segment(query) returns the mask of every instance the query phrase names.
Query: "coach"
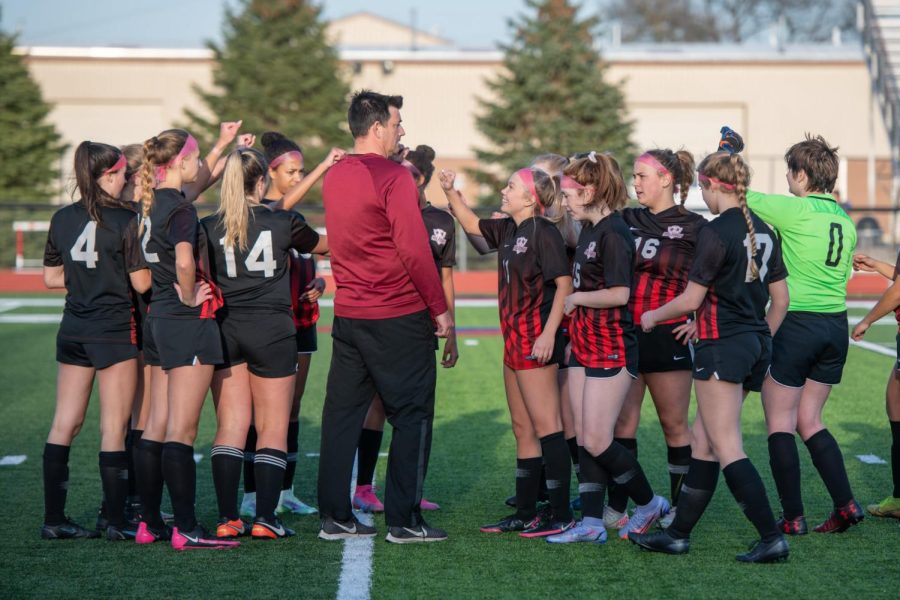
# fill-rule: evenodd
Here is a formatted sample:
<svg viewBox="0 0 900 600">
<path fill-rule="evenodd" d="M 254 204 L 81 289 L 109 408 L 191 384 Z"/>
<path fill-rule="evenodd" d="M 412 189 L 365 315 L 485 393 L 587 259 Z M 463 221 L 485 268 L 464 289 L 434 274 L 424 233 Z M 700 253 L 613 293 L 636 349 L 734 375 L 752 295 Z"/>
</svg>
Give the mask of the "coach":
<svg viewBox="0 0 900 600">
<path fill-rule="evenodd" d="M 446 337 L 454 327 L 434 265 L 419 206 L 416 184 L 404 168 L 386 157 L 395 153 L 404 132 L 401 123 L 402 98 L 362 90 L 353 96 L 348 113 L 349 128 L 354 138 L 354 151 L 332 167 L 324 179 L 323 196 L 333 275 L 337 286 L 333 332 L 333 351 L 323 412 L 318 492 L 322 523 L 319 538 L 332 540 L 375 535 L 375 529 L 359 522 L 352 513 L 349 493 L 353 460 L 365 416 L 376 392 L 381 396 L 393 433 L 387 469 L 385 513 L 389 541 L 399 543 L 446 540 L 446 533 L 423 522 L 419 507 L 431 444 L 436 374 L 434 336 Z"/>
</svg>

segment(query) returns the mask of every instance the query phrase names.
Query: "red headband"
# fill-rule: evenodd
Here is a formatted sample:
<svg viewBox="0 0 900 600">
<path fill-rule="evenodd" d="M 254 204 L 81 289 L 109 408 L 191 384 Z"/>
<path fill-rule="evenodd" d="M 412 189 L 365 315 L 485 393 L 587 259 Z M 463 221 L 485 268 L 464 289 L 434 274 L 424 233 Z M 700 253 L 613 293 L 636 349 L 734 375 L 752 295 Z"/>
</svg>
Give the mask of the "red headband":
<svg viewBox="0 0 900 600">
<path fill-rule="evenodd" d="M 736 185 L 734 184 L 724 182 L 716 178 L 710 177 L 702 173 L 698 173 L 698 178 L 701 183 L 707 185 L 714 183 L 718 184 L 723 190 L 729 191 L 733 191 L 736 189 Z"/>
<path fill-rule="evenodd" d="M 543 206 L 540 202 L 536 190 L 534 180 L 534 171 L 530 168 L 523 168 L 515 173 L 520 177 L 532 196 L 541 215 L 545 212 Z"/>
<path fill-rule="evenodd" d="M 561 189 L 572 189 L 581 190 L 585 189 L 585 187 L 569 176 L 563 175 L 561 179 Z"/>
<path fill-rule="evenodd" d="M 647 164 L 654 168 L 660 175 L 667 174 L 671 175 L 671 172 L 657 160 L 654 156 L 649 153 L 644 153 L 636 159 L 636 162 L 641 163 Z"/>
<path fill-rule="evenodd" d="M 126 158 L 123 154 L 119 154 L 118 160 L 109 168 L 103 171 L 104 175 L 112 173 L 127 167 L 127 162 Z"/>
<path fill-rule="evenodd" d="M 269 168 L 273 170 L 277 168 L 281 164 L 287 160 L 292 159 L 299 161 L 302 160 L 303 156 L 301 152 L 297 151 L 289 151 L 280 155 L 272 160 L 269 165 Z"/>
<path fill-rule="evenodd" d="M 185 143 L 177 155 L 165 164 L 156 166 L 156 176 L 159 182 L 165 180 L 166 174 L 166 170 L 174 164 L 177 160 L 182 159 L 197 150 L 199 146 L 196 140 L 192 135 L 188 134 Z"/>
</svg>

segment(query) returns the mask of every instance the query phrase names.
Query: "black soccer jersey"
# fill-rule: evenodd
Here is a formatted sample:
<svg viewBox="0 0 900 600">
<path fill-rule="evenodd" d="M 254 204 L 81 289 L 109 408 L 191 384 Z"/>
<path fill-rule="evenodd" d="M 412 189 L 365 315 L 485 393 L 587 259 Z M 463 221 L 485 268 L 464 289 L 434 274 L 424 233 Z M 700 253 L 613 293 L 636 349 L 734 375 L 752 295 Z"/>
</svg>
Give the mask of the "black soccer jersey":
<svg viewBox="0 0 900 600">
<path fill-rule="evenodd" d="M 622 216 L 634 237 L 635 247 L 635 277 L 629 306 L 635 323 L 639 322 L 643 312 L 655 309 L 673 300 L 685 290 L 696 243 L 698 230 L 706 223 L 705 218 L 678 205 L 655 214 L 646 208 L 627 208 L 622 211 Z M 683 322 L 687 317 L 681 317 L 667 323 Z"/>
<path fill-rule="evenodd" d="M 895 265 L 895 269 L 893 275 L 893 280 L 896 281 L 897 277 L 900 276 L 900 252 L 898 255 Z M 900 334 L 900 305 L 895 310 L 895 318 L 898 324 L 898 334 Z"/>
<path fill-rule="evenodd" d="M 575 262 L 573 268 L 573 281 L 576 292 L 588 292 L 616 287 L 632 287 L 634 252 L 634 240 L 620 213 L 613 213 L 595 225 L 585 224 L 582 229 L 575 252 Z M 634 328 L 628 305 L 610 308 L 595 308 L 577 306 L 569 327 L 572 351 L 580 364 L 586 367 L 607 369 L 627 366 L 624 335 Z"/>
<path fill-rule="evenodd" d="M 146 267 L 140 248 L 135 214 L 123 208 L 101 207 L 101 224 L 92 220 L 81 202 L 61 208 L 52 216 L 43 261 L 44 266 L 64 268 L 66 295 L 64 314 L 59 333 L 60 337 L 74 341 L 93 343 L 136 343 L 129 273 Z"/>
<path fill-rule="evenodd" d="M 439 273 L 443 267 L 453 267 L 456 263 L 455 222 L 453 217 L 447 212 L 428 204 L 422 210 L 422 216 L 426 227 L 433 256 Z"/>
<path fill-rule="evenodd" d="M 144 229 L 141 241 L 144 256 L 152 274 L 152 300 L 148 313 L 156 317 L 177 318 L 214 318 L 215 310 L 222 304 L 217 290 L 213 298 L 196 307 L 188 307 L 179 300 L 174 285 L 177 281 L 175 257 L 175 248 L 178 243 L 187 242 L 192 245 L 196 268 L 196 280 L 209 280 L 209 263 L 205 236 L 199 226 L 197 212 L 192 203 L 188 202 L 182 192 L 171 188 L 154 189 L 154 200 L 148 218 L 143 220 Z"/>
<path fill-rule="evenodd" d="M 290 251 L 294 249 L 301 253 L 310 253 L 319 242 L 319 235 L 307 225 L 300 215 L 291 211 L 274 211 L 265 206 L 259 205 L 251 208 L 247 234 L 247 249 L 242 251 L 239 247 L 228 248 L 224 246 L 225 229 L 219 215 L 212 215 L 200 221 L 209 241 L 213 259 L 213 276 L 222 292 L 226 310 L 248 312 L 291 312 Z"/>
<path fill-rule="evenodd" d="M 757 249 L 755 260 L 760 276 L 753 281 L 749 263 L 751 253 L 749 232 L 743 215 L 739 207 L 726 210 L 700 230 L 693 264 L 688 279 L 709 288 L 697 315 L 699 339 L 716 339 L 748 332 L 769 332 L 764 313 L 769 299 L 768 284 L 787 278 L 788 274 L 782 258 L 780 242 L 765 223 L 752 213 Z"/>
<path fill-rule="evenodd" d="M 489 246 L 498 250 L 499 281 L 499 313 L 505 345 L 505 364 L 514 369 L 533 368 L 535 363 L 526 361 L 525 357 L 531 354 L 533 343 L 543 330 L 551 310 L 556 289 L 555 281 L 557 277 L 570 275 L 564 240 L 555 225 L 542 216 L 524 220 L 518 227 L 512 219 L 481 219 L 479 223 L 481 232 Z"/>
</svg>

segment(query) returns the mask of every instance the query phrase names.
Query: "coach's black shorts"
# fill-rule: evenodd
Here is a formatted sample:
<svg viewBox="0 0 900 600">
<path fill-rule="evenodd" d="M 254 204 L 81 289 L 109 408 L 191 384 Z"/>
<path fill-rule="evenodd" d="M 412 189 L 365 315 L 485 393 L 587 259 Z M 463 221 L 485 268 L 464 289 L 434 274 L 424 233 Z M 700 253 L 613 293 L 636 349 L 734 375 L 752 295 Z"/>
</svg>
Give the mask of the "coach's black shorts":
<svg viewBox="0 0 900 600">
<path fill-rule="evenodd" d="M 119 343 L 93 343 L 68 340 L 57 336 L 57 352 L 56 359 L 59 363 L 87 367 L 91 367 L 95 369 L 103 369 L 118 363 L 135 358 L 138 352 L 136 345 L 127 342 Z"/>
<path fill-rule="evenodd" d="M 843 368 L 847 358 L 849 343 L 847 313 L 817 313 L 797 311 L 789 311 L 774 338 L 772 362 L 770 373 L 773 379 L 779 384 L 792 387 L 802 387 L 807 379 L 826 385 L 835 385 L 841 382 Z"/>
<path fill-rule="evenodd" d="M 637 333 L 638 349 L 638 373 L 649 373 L 666 372 L 692 369 L 693 363 L 690 347 L 676 339 L 673 330 L 684 323 L 658 325 L 651 332 L 646 333 L 639 329 Z"/>
<path fill-rule="evenodd" d="M 760 391 L 771 361 L 772 351 L 772 343 L 771 336 L 758 332 L 749 332 L 712 340 L 701 340 L 694 345 L 694 362 L 693 378 L 699 380 L 708 380 L 714 377 L 718 380 L 741 384 L 745 390 Z"/>
<path fill-rule="evenodd" d="M 295 375 L 298 366 L 296 329 L 289 313 L 238 313 L 232 312 L 223 315 L 219 322 L 224 359 L 217 369 L 223 369 L 246 362 L 249 372 L 257 376 L 267 378 L 279 378 Z"/>
<path fill-rule="evenodd" d="M 310 354 L 317 351 L 317 332 L 316 325 L 314 324 L 308 327 L 296 329 L 295 339 L 296 341 L 296 350 L 298 354 Z"/>
<path fill-rule="evenodd" d="M 145 334 L 144 345 L 145 361 L 156 367 L 156 363 L 148 361 L 148 348 L 150 359 L 158 358 L 158 366 L 165 370 L 198 364 L 209 365 L 220 365 L 223 360 L 222 348 L 218 325 L 214 319 L 184 319 L 157 317 L 150 315 L 147 320 L 149 327 L 149 336 Z"/>
</svg>

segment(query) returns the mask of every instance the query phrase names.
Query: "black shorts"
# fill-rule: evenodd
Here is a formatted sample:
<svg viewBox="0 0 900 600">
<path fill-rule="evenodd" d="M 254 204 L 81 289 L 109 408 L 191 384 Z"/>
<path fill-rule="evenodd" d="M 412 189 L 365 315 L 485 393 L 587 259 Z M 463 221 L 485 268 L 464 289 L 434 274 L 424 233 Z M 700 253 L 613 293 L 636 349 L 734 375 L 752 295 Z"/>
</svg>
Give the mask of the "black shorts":
<svg viewBox="0 0 900 600">
<path fill-rule="evenodd" d="M 222 348 L 218 325 L 214 319 L 186 319 L 155 317 L 151 315 L 147 320 L 149 327 L 149 336 L 145 334 L 144 345 L 145 361 L 154 366 L 159 366 L 165 370 L 198 364 L 207 365 L 217 365 L 223 362 Z M 148 362 L 148 350 L 150 350 L 151 359 L 157 362 Z"/>
<path fill-rule="evenodd" d="M 771 374 L 772 378 L 781 385 L 798 388 L 803 386 L 807 379 L 826 385 L 835 385 L 841 382 L 843 368 L 847 358 L 849 342 L 847 313 L 818 313 L 794 311 L 788 312 L 773 340 Z"/>
<path fill-rule="evenodd" d="M 585 368 L 585 377 L 594 378 L 609 378 L 618 375 L 624 368 L 629 375 L 634 379 L 638 377 L 637 360 L 628 360 L 625 367 L 605 368 L 584 367 L 577 359 L 574 353 L 570 353 L 569 361 L 567 366 L 571 368 Z"/>
<path fill-rule="evenodd" d="M 219 323 L 221 334 L 223 353 L 223 360 L 216 370 L 225 369 L 235 365 L 246 363 L 249 372 L 257 376 L 267 378 L 278 378 L 292 376 L 297 372 L 298 360 L 297 332 L 291 316 L 287 313 L 281 314 L 268 313 L 240 314 L 232 312 L 222 317 Z"/>
<path fill-rule="evenodd" d="M 562 355 L 559 360 L 557 364 L 559 370 L 564 370 L 569 368 L 569 357 L 566 356 L 566 349 L 570 343 L 570 338 L 567 331 L 557 338 L 562 348 Z M 571 356 L 571 351 L 569 353 Z"/>
<path fill-rule="evenodd" d="M 694 347 L 694 363 L 693 378 L 699 380 L 708 380 L 714 377 L 718 380 L 741 384 L 745 390 L 760 391 L 771 361 L 772 338 L 768 334 L 757 332 L 749 332 L 712 340 L 700 340 Z"/>
<path fill-rule="evenodd" d="M 638 368 L 639 374 L 688 370 L 693 369 L 693 362 L 691 348 L 677 340 L 672 330 L 684 323 L 658 325 L 651 332 L 646 333 L 639 329 L 637 333 L 638 349 Z"/>
<path fill-rule="evenodd" d="M 87 367 L 91 367 L 95 369 L 103 369 L 118 363 L 135 358 L 138 352 L 136 344 L 126 343 L 93 343 L 68 340 L 57 336 L 57 352 L 56 359 L 59 363 Z"/>
<path fill-rule="evenodd" d="M 900 333 L 898 333 L 896 337 L 897 353 L 897 358 L 895 364 L 895 376 L 900 377 Z"/>
<path fill-rule="evenodd" d="M 143 355 L 143 360 L 146 365 L 159 367 L 161 363 L 158 352 L 149 323 L 149 318 L 145 318 L 142 323 L 141 328 L 142 332 L 141 341 L 139 348 Z"/>
<path fill-rule="evenodd" d="M 314 324 L 309 327 L 296 329 L 295 339 L 296 341 L 296 350 L 298 354 L 310 354 L 317 351 L 317 332 L 316 325 Z"/>
</svg>

